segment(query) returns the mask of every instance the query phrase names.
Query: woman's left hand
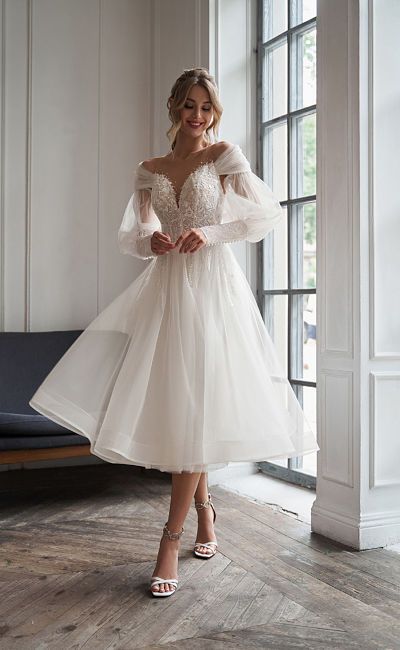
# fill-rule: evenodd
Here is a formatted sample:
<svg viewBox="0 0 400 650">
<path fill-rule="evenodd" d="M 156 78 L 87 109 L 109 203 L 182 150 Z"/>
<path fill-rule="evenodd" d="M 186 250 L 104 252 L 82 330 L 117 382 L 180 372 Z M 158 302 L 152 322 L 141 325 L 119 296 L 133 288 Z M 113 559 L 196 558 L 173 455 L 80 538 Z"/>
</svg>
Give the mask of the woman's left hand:
<svg viewBox="0 0 400 650">
<path fill-rule="evenodd" d="M 182 242 L 182 244 L 179 250 L 180 253 L 191 253 L 195 252 L 200 248 L 205 245 L 206 245 L 207 239 L 206 237 L 200 229 L 192 228 L 180 234 L 178 238 L 175 243 L 175 247 L 178 247 Z"/>
</svg>

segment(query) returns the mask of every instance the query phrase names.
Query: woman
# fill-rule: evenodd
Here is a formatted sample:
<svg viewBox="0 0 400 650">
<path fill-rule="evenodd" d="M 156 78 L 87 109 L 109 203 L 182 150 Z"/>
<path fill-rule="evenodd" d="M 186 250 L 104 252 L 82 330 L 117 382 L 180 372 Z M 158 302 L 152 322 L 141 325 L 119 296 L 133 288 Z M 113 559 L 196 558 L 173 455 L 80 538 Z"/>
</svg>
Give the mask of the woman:
<svg viewBox="0 0 400 650">
<path fill-rule="evenodd" d="M 178 586 L 178 553 L 184 522 L 193 497 L 198 514 L 198 529 L 194 551 L 195 557 L 210 559 L 218 548 L 213 524 L 216 516 L 207 484 L 207 471 L 226 466 L 230 461 L 259 460 L 300 455 L 320 449 L 281 367 L 248 282 L 227 242 L 243 240 L 258 242 L 282 219 L 282 208 L 267 185 L 253 173 L 239 146 L 211 140 L 210 131 L 216 136 L 222 110 L 214 80 L 204 68 L 188 69 L 175 81 L 168 101 L 171 149 L 167 155 L 140 162 L 136 170 L 133 191 L 118 232 L 120 252 L 151 260 L 147 268 L 82 333 L 49 374 L 29 402 L 33 408 L 70 429 L 89 438 L 92 453 L 110 462 L 141 465 L 173 473 L 169 517 L 164 527 L 150 589 L 154 596 L 171 596 Z"/>
</svg>

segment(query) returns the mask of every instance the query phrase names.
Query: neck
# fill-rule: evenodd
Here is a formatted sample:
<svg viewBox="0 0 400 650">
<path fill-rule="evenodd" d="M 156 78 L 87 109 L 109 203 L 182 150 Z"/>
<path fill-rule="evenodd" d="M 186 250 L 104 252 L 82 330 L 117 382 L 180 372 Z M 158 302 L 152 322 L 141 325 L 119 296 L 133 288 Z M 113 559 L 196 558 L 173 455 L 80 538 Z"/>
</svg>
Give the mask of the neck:
<svg viewBox="0 0 400 650">
<path fill-rule="evenodd" d="M 186 136 L 182 133 L 178 132 L 174 148 L 172 151 L 172 158 L 178 158 L 185 159 L 208 146 L 204 139 L 203 135 L 194 138 Z"/>
</svg>

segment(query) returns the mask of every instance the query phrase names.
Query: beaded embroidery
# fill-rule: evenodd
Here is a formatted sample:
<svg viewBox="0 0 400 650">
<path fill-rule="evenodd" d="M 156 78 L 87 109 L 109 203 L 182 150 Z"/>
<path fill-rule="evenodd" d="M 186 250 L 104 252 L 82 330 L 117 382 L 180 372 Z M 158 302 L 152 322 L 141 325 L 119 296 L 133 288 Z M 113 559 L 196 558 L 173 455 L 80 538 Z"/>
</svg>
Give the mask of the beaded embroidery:
<svg viewBox="0 0 400 650">
<path fill-rule="evenodd" d="M 155 180 L 152 190 L 152 206 L 158 217 L 162 226 L 162 231 L 170 234 L 172 242 L 176 240 L 181 233 L 192 228 L 201 229 L 207 240 L 206 246 L 193 253 L 179 254 L 178 249 L 158 258 L 162 259 L 169 255 L 177 253 L 185 259 L 186 279 L 190 286 L 197 286 L 198 279 L 205 268 L 210 269 L 210 247 L 217 243 L 224 243 L 236 241 L 243 238 L 247 230 L 246 224 L 242 221 L 219 224 L 218 219 L 225 196 L 213 161 L 207 161 L 200 164 L 188 175 L 182 186 L 179 197 L 177 197 L 173 182 L 166 174 L 159 172 L 154 173 Z"/>
</svg>

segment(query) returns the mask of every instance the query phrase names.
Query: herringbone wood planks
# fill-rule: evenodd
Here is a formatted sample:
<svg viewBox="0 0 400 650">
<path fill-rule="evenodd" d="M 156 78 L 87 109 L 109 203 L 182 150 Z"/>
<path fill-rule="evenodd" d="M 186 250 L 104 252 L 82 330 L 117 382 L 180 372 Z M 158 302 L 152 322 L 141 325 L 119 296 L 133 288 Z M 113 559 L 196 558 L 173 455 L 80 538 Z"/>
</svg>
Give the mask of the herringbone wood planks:
<svg viewBox="0 0 400 650">
<path fill-rule="evenodd" d="M 385 549 L 357 552 L 310 532 L 309 526 L 295 518 L 215 486 L 211 490 L 217 512 L 216 533 L 219 545 L 218 554 L 209 561 L 197 560 L 192 554 L 197 518 L 194 506 L 189 512 L 181 542 L 178 591 L 171 598 L 154 599 L 148 590 L 164 522 L 168 514 L 170 487 L 169 476 L 121 465 L 107 464 L 94 466 L 7 472 L 0 476 L 1 513 L 0 518 L 0 649 L 82 648 L 99 650 L 110 648 L 177 648 L 187 650 L 207 649 L 296 648 L 372 648 L 400 648 L 400 556 Z"/>
</svg>

